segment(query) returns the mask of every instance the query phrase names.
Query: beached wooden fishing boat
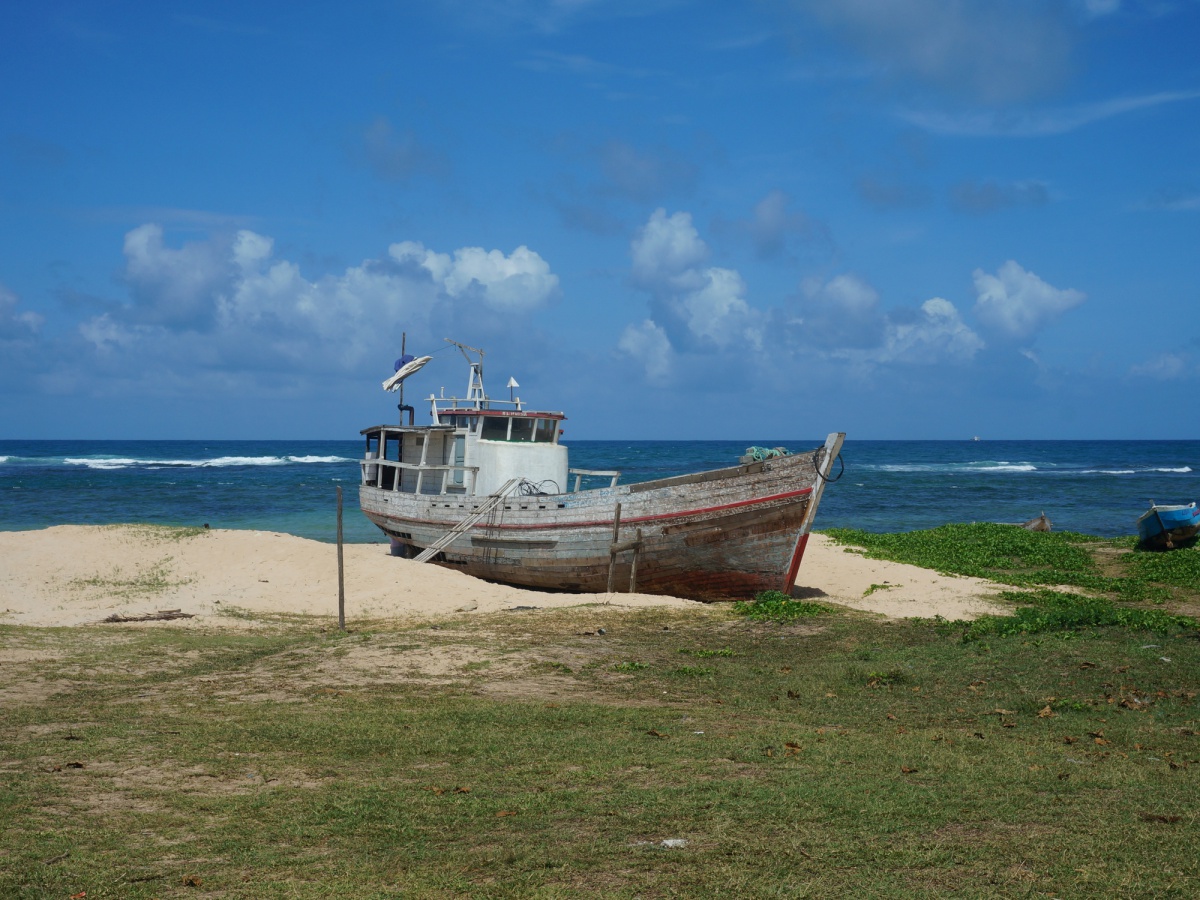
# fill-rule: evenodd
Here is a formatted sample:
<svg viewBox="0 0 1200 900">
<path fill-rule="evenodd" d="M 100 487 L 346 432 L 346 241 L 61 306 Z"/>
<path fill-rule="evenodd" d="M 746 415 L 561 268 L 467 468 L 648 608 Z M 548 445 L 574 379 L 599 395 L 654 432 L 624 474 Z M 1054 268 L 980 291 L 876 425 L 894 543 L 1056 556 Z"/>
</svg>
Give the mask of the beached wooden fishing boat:
<svg viewBox="0 0 1200 900">
<path fill-rule="evenodd" d="M 432 424 L 414 426 L 412 408 L 401 403 L 401 421 L 406 410 L 409 424 L 377 425 L 363 430 L 367 448 L 361 466 L 360 504 L 364 514 L 391 539 L 393 553 L 424 562 L 432 561 L 484 579 L 528 587 L 582 592 L 637 591 L 711 600 L 745 598 L 765 589 L 791 591 L 820 499 L 843 440 L 843 433 L 831 433 L 823 446 L 805 454 L 757 453 L 741 457 L 735 466 L 645 482 L 619 484 L 620 472 L 570 469 L 567 446 L 560 442 L 563 413 L 527 410 L 519 398 L 496 400 L 483 393 L 483 352 L 458 344 L 471 367 L 466 398 L 429 396 Z M 396 388 L 424 362 L 414 359 L 403 377 L 399 372 L 383 385 Z"/>
<path fill-rule="evenodd" d="M 1141 543 L 1146 547 L 1172 549 L 1175 545 L 1196 535 L 1200 530 L 1200 510 L 1195 502 L 1184 505 L 1158 505 L 1151 501 L 1150 509 L 1137 520 L 1137 528 Z"/>
</svg>

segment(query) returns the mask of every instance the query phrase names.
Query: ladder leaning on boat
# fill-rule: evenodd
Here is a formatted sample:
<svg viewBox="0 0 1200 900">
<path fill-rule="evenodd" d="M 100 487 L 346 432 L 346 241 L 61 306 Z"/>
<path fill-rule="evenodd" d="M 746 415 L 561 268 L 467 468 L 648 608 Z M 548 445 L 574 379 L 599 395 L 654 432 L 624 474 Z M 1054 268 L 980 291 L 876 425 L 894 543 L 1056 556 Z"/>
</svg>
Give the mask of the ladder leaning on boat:
<svg viewBox="0 0 1200 900">
<path fill-rule="evenodd" d="M 518 477 L 509 480 L 496 492 L 490 495 L 485 502 L 475 509 L 452 529 L 443 535 L 414 558 L 414 562 L 423 563 L 429 561 L 452 543 L 456 539 L 498 506 L 517 484 L 524 480 Z"/>
</svg>

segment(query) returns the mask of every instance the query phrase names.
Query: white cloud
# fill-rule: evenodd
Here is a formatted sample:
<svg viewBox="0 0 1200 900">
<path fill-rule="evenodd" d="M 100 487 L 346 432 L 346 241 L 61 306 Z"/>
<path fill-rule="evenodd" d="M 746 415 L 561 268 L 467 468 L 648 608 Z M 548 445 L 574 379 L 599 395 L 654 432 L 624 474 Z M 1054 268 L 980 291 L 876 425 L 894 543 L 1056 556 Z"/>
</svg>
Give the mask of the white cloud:
<svg viewBox="0 0 1200 900">
<path fill-rule="evenodd" d="M 944 298 L 933 298 L 923 303 L 917 317 L 907 322 L 890 321 L 887 328 L 884 347 L 879 360 L 923 364 L 936 363 L 947 359 L 957 362 L 968 362 L 985 346 L 983 340 L 963 322 L 955 306 Z"/>
<path fill-rule="evenodd" d="M 1197 368 L 1188 357 L 1180 353 L 1170 352 L 1163 352 L 1143 363 L 1132 366 L 1129 373 L 1136 377 L 1167 381 L 1189 377 L 1197 372 Z"/>
<path fill-rule="evenodd" d="M 1015 137 L 1034 137 L 1064 134 L 1099 121 L 1136 111 L 1200 98 L 1200 90 L 1186 90 L 1117 98 L 1065 108 L 1021 111 L 990 111 L 956 114 L 939 112 L 906 110 L 899 113 L 901 119 L 933 133 L 949 136 L 980 137 L 1004 136 Z"/>
<path fill-rule="evenodd" d="M 0 340 L 21 339 L 26 339 L 34 336 L 39 330 L 44 321 L 42 315 L 29 311 L 18 312 L 19 298 L 15 293 L 7 289 L 4 285 L 0 285 Z"/>
<path fill-rule="evenodd" d="M 886 317 L 880 306 L 878 294 L 870 284 L 853 274 L 842 274 L 824 283 L 814 278 L 806 279 L 801 285 L 801 292 L 796 304 L 796 315 L 792 323 L 800 343 L 824 350 L 879 347 L 882 341 L 886 325 Z"/>
<path fill-rule="evenodd" d="M 1083 292 L 1073 289 L 1059 289 L 1050 285 L 1031 272 L 1027 271 L 1011 259 L 1001 266 L 995 275 L 990 275 L 977 268 L 973 274 L 977 298 L 974 310 L 979 319 L 988 326 L 1010 337 L 1022 339 L 1029 337 L 1063 313 L 1083 303 L 1087 297 Z"/>
<path fill-rule="evenodd" d="M 627 325 L 618 342 L 618 349 L 642 365 L 649 380 L 653 382 L 662 382 L 670 372 L 672 367 L 673 350 L 669 339 L 664 330 L 650 319 L 646 319 L 639 325 Z"/>
<path fill-rule="evenodd" d="M 854 274 L 843 274 L 824 283 L 812 278 L 803 283 L 788 329 L 793 345 L 854 362 L 863 367 L 892 363 L 922 365 L 969 362 L 984 345 L 983 340 L 964 322 L 955 306 L 945 299 L 936 297 L 924 302 L 919 309 L 903 308 L 883 310 L 878 293 L 870 284 Z"/>
<path fill-rule="evenodd" d="M 462 297 L 477 294 L 484 303 L 501 312 L 529 312 L 544 306 L 559 295 L 559 279 L 540 255 L 521 245 L 508 256 L 497 250 L 486 251 L 478 247 L 465 247 L 454 251 L 453 256 L 432 252 L 418 242 L 402 242 L 389 247 L 389 255 L 399 263 L 415 262 L 428 272 L 433 281 L 450 297 Z"/>
<path fill-rule="evenodd" d="M 128 233 L 125 242 L 126 265 L 124 277 L 135 302 L 115 308 L 80 325 L 79 333 L 98 350 L 109 354 L 129 350 L 157 360 L 162 367 L 177 367 L 185 349 L 194 364 L 198 347 L 206 360 L 229 370 L 303 364 L 310 370 L 345 371 L 372 357 L 392 359 L 389 343 L 401 329 L 422 333 L 435 315 L 446 321 L 456 314 L 477 318 L 481 312 L 503 317 L 524 316 L 551 302 L 559 294 L 559 280 L 539 254 L 523 246 L 508 254 L 468 246 L 444 255 L 413 242 L 394 244 L 384 259 L 368 259 L 341 272 L 309 280 L 295 262 L 273 259 L 273 239 L 248 230 L 176 248 L 166 246 L 161 227 L 146 224 Z"/>
<path fill-rule="evenodd" d="M 745 300 L 746 286 L 738 271 L 726 268 L 702 266 L 709 254 L 708 247 L 700 237 L 688 212 L 678 212 L 670 216 L 660 207 L 636 234 L 631 246 L 633 280 L 655 296 L 659 311 L 664 314 L 666 328 L 678 323 L 681 338 L 717 347 L 744 346 L 758 349 L 762 346 L 761 315 Z"/>
<path fill-rule="evenodd" d="M 78 329 L 81 336 L 101 353 L 107 353 L 118 348 L 128 348 L 135 342 L 136 336 L 134 329 L 123 327 L 114 322 L 108 313 L 99 316 L 80 324 Z"/>
<path fill-rule="evenodd" d="M 635 236 L 631 249 L 633 262 L 632 271 L 635 281 L 644 286 L 654 288 L 666 283 L 679 288 L 692 286 L 696 269 L 707 259 L 708 249 L 692 222 L 691 214 L 684 212 L 677 212 L 668 217 L 663 208 L 658 208 Z"/>
<path fill-rule="evenodd" d="M 124 279 L 130 290 L 137 316 L 142 321 L 170 326 L 181 325 L 197 327 L 211 320 L 213 309 L 212 298 L 229 280 L 229 248 L 225 242 L 217 241 L 187 243 L 177 249 L 165 246 L 162 226 L 156 224 L 145 224 L 127 233 L 124 240 L 125 268 Z"/>
</svg>

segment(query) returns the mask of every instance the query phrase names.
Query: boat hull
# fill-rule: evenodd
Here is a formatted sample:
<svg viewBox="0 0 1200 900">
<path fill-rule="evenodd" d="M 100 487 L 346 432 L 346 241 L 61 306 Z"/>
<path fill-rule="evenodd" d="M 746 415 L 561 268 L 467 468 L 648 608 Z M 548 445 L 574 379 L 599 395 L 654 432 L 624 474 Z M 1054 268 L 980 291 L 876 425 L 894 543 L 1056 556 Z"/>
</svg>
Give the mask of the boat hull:
<svg viewBox="0 0 1200 900">
<path fill-rule="evenodd" d="M 1200 533 L 1200 511 L 1195 502 L 1187 505 L 1154 506 L 1139 518 L 1137 524 L 1140 541 L 1145 547 L 1170 548 L 1193 537 Z"/>
<path fill-rule="evenodd" d="M 603 592 L 608 590 L 627 591 L 636 579 L 636 591 L 708 600 L 742 599 L 764 590 L 789 588 L 805 544 L 803 536 L 818 477 L 812 456 L 790 456 L 687 476 L 557 495 L 511 496 L 446 547 L 433 561 L 478 577 L 525 587 L 580 592 Z M 362 485 L 359 500 L 365 515 L 390 537 L 397 555 L 413 556 L 436 541 L 483 504 L 486 498 L 411 494 Z"/>
</svg>

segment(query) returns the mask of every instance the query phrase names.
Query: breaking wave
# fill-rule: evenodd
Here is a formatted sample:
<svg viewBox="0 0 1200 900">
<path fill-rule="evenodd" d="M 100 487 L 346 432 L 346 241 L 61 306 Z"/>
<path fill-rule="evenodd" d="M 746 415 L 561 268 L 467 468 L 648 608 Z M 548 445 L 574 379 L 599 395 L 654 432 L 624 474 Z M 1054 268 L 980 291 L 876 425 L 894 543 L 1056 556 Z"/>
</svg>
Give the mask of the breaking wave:
<svg viewBox="0 0 1200 900">
<path fill-rule="evenodd" d="M 207 459 L 192 460 L 180 459 L 117 458 L 77 458 L 69 457 L 62 460 L 65 465 L 81 466 L 92 469 L 105 470 L 132 468 L 208 468 L 328 464 L 350 462 L 348 458 L 337 456 L 226 456 Z"/>
</svg>

